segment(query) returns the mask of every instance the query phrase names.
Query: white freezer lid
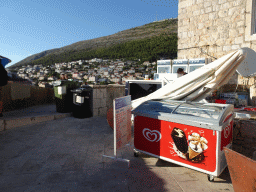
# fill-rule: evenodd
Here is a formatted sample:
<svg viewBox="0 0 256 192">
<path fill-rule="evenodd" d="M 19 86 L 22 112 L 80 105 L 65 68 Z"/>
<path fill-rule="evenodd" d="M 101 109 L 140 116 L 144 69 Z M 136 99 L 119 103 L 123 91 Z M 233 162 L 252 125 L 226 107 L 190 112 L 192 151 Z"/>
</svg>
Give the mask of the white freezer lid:
<svg viewBox="0 0 256 192">
<path fill-rule="evenodd" d="M 228 122 L 224 122 L 224 121 L 228 115 L 233 114 L 234 109 L 233 105 L 227 104 L 204 103 L 192 102 L 179 101 L 169 100 L 163 100 L 155 101 L 151 100 L 146 102 L 142 104 L 134 110 L 132 112 L 134 115 L 143 116 L 156 119 L 179 123 L 208 129 L 220 131 L 224 128 L 222 127 Z"/>
</svg>

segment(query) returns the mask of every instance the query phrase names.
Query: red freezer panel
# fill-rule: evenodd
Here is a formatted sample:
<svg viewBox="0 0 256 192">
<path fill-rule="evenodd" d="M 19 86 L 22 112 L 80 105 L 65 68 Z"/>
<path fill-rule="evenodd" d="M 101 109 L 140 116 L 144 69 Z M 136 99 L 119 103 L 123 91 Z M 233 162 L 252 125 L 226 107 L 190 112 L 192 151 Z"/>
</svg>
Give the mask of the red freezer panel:
<svg viewBox="0 0 256 192">
<path fill-rule="evenodd" d="M 186 164 L 192 166 L 211 172 L 214 172 L 216 169 L 216 147 L 217 137 L 216 131 L 186 125 L 149 118 L 147 117 L 137 116 L 135 117 L 134 138 L 134 144 L 136 149 L 147 152 Z"/>
<path fill-rule="evenodd" d="M 221 132 L 221 151 L 222 151 L 224 147 L 225 147 L 232 142 L 232 138 L 233 126 L 233 121 L 231 121 Z"/>
</svg>

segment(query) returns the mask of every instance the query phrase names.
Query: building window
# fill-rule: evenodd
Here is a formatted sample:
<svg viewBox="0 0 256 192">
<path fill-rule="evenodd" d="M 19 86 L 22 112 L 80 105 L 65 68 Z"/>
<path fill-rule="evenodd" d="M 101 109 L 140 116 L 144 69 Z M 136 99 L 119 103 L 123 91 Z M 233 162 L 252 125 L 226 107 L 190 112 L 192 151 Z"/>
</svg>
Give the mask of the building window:
<svg viewBox="0 0 256 192">
<path fill-rule="evenodd" d="M 255 2 L 256 0 L 247 0 L 246 9 L 246 20 L 245 37 L 245 41 L 256 41 L 256 2 Z"/>
</svg>

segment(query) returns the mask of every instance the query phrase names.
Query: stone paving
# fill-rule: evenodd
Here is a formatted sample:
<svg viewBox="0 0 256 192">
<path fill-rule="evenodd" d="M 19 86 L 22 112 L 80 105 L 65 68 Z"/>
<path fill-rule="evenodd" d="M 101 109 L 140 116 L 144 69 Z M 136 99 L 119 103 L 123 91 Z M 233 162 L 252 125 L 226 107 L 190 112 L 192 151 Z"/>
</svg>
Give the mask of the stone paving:
<svg viewBox="0 0 256 192">
<path fill-rule="evenodd" d="M 52 192 L 56 191 L 61 192 L 76 191 L 80 192 L 101 191 L 105 192 L 124 191 L 138 192 L 143 191 L 148 192 L 153 191 L 160 192 L 169 191 L 176 192 L 225 191 L 234 191 L 227 168 L 222 174 L 220 178 L 216 178 L 214 182 L 209 182 L 205 174 L 148 156 L 141 154 L 137 157 L 134 157 L 132 148 L 128 146 L 124 149 L 122 154 L 124 158 L 132 161 L 129 169 L 126 162 L 115 161 L 107 158 L 102 158 L 102 154 L 113 155 L 113 130 L 109 127 L 105 118 L 100 117 L 96 117 L 85 119 L 78 119 L 71 117 L 14 128 L 0 133 L 0 192 Z"/>
</svg>

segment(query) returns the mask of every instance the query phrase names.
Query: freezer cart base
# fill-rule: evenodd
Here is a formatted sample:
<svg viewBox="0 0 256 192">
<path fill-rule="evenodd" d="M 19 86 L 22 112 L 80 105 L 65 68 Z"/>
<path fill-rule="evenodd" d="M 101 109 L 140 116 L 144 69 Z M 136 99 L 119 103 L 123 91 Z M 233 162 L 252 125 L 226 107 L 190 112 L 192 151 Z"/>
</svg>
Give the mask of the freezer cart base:
<svg viewBox="0 0 256 192">
<path fill-rule="evenodd" d="M 142 151 L 134 148 L 134 156 L 137 157 L 139 156 L 139 153 L 141 153 L 155 157 L 171 163 L 172 163 L 186 167 L 200 172 L 206 173 L 207 175 L 208 180 L 212 182 L 213 180 L 214 182 L 214 178 L 219 176 L 223 172 L 227 166 L 224 167 L 223 170 L 221 170 L 219 175 L 215 175 L 217 174 L 215 172 L 211 172 L 204 170 L 184 164 L 180 162 L 160 156 L 155 155 L 148 152 Z"/>
</svg>

